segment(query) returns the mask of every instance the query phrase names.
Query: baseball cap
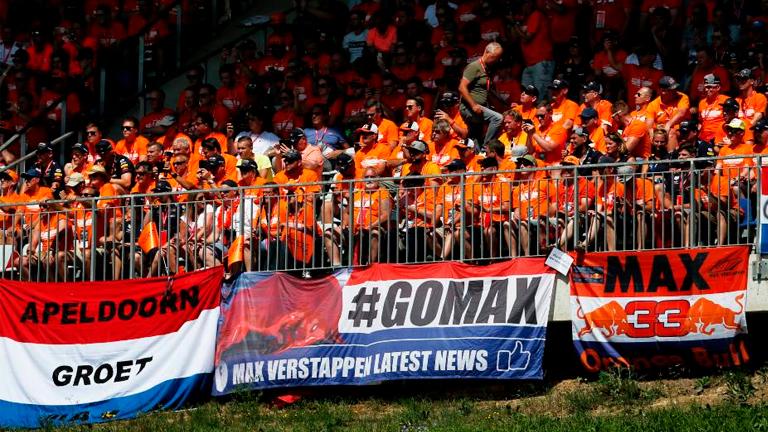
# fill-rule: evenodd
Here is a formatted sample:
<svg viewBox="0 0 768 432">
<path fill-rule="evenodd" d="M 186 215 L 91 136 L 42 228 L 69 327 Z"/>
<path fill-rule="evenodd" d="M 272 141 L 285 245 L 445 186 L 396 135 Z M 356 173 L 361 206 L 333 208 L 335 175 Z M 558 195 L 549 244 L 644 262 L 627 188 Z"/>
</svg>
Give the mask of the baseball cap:
<svg viewBox="0 0 768 432">
<path fill-rule="evenodd" d="M 43 152 L 49 152 L 53 151 L 53 149 L 49 144 L 44 142 L 40 142 L 37 146 L 37 151 L 38 153 Z"/>
<path fill-rule="evenodd" d="M 619 167 L 616 170 L 619 177 L 619 180 L 624 183 L 633 179 L 635 172 L 635 167 L 632 165 L 623 165 Z"/>
<path fill-rule="evenodd" d="M 595 91 L 593 92 L 601 93 L 602 89 L 602 87 L 598 82 L 594 81 L 590 81 L 583 86 L 583 90 L 586 92 Z"/>
<path fill-rule="evenodd" d="M 169 182 L 162 180 L 157 182 L 155 187 L 153 188 L 153 192 L 171 192 L 172 188 Z"/>
<path fill-rule="evenodd" d="M 735 74 L 736 79 L 737 78 L 747 79 L 751 79 L 753 78 L 753 74 L 752 70 L 748 68 L 744 68 Z"/>
<path fill-rule="evenodd" d="M 81 143 L 75 143 L 72 147 L 72 152 L 76 151 L 80 152 L 84 154 L 88 154 L 89 152 L 88 147 Z"/>
<path fill-rule="evenodd" d="M 42 177 L 42 173 L 38 168 L 34 167 L 32 168 L 31 168 L 21 175 L 24 179 L 38 178 Z"/>
<path fill-rule="evenodd" d="M 16 171 L 12 169 L 9 169 L 4 171 L 0 172 L 0 178 L 10 179 L 13 183 L 18 182 L 19 178 L 19 177 Z"/>
<path fill-rule="evenodd" d="M 737 111 L 741 108 L 740 107 L 739 103 L 737 102 L 735 98 L 729 98 L 724 101 L 724 102 L 720 104 L 724 109 L 732 111 Z"/>
<path fill-rule="evenodd" d="M 461 170 L 466 170 L 466 165 L 462 160 L 458 159 L 453 159 L 452 161 L 448 163 L 445 167 L 446 171 L 453 172 Z"/>
<path fill-rule="evenodd" d="M 768 119 L 764 118 L 759 119 L 756 123 L 750 128 L 755 131 L 760 132 L 767 130 L 768 130 Z"/>
<path fill-rule="evenodd" d="M 414 122 L 407 122 L 403 123 L 400 127 L 400 130 L 407 131 L 420 131 L 419 126 L 417 122 L 413 121 Z"/>
<path fill-rule="evenodd" d="M 426 153 L 428 148 L 426 143 L 420 140 L 415 140 L 408 148 L 412 150 L 414 150 L 421 153 Z"/>
<path fill-rule="evenodd" d="M 581 112 L 580 117 L 583 119 L 589 119 L 596 118 L 598 117 L 598 113 L 595 109 L 590 107 L 587 107 Z"/>
<path fill-rule="evenodd" d="M 533 155 L 527 154 L 525 155 L 517 158 L 516 160 L 516 164 L 520 166 L 526 166 L 533 167 L 537 166 L 536 160 L 535 159 Z"/>
<path fill-rule="evenodd" d="M 110 141 L 106 140 L 101 140 L 96 144 L 96 148 L 97 152 L 102 153 L 108 151 L 112 149 L 112 144 Z"/>
<path fill-rule="evenodd" d="M 373 123 L 368 123 L 361 126 L 361 127 L 356 130 L 356 132 L 360 133 L 369 134 L 377 134 L 378 132 L 378 127 Z"/>
<path fill-rule="evenodd" d="M 258 164 L 257 166 L 256 162 L 251 159 L 240 159 L 236 165 L 238 169 L 249 171 L 254 171 L 258 169 Z"/>
<path fill-rule="evenodd" d="M 84 182 L 85 182 L 85 180 L 84 176 L 80 173 L 71 173 L 70 175 L 67 182 L 64 184 L 69 187 L 74 187 Z"/>
<path fill-rule="evenodd" d="M 354 159 L 350 155 L 346 153 L 341 153 L 335 160 L 337 170 L 343 171 L 353 164 Z"/>
<path fill-rule="evenodd" d="M 661 89 L 673 90 L 678 88 L 680 86 L 679 85 L 675 79 L 670 76 L 664 76 L 659 80 L 658 84 Z"/>
<path fill-rule="evenodd" d="M 562 89 L 567 88 L 569 87 L 569 83 L 565 80 L 561 79 L 555 79 L 549 86 L 550 89 Z"/>
<path fill-rule="evenodd" d="M 528 151 L 528 150 L 527 146 L 523 145 L 514 145 L 510 147 L 509 152 L 510 157 L 514 157 L 515 158 L 524 156 Z"/>
<path fill-rule="evenodd" d="M 743 131 L 747 130 L 746 129 L 746 126 L 744 122 L 740 119 L 736 118 L 733 118 L 728 124 L 724 126 L 724 128 L 729 129 L 739 129 Z"/>
<path fill-rule="evenodd" d="M 531 85 L 527 85 L 522 88 L 522 93 L 524 93 L 530 96 L 535 97 L 539 97 L 539 92 L 537 88 L 535 86 Z"/>
<path fill-rule="evenodd" d="M 93 165 L 88 169 L 87 173 L 90 177 L 91 176 L 99 174 L 103 174 L 106 175 L 106 171 L 104 167 L 100 165 Z"/>
<path fill-rule="evenodd" d="M 679 125 L 679 130 L 681 134 L 687 134 L 693 131 L 697 131 L 697 123 L 694 121 L 682 121 Z"/>
<path fill-rule="evenodd" d="M 572 133 L 578 135 L 578 136 L 587 137 L 589 136 L 589 133 L 587 129 L 583 127 L 576 126 L 575 128 L 574 126 Z"/>
<path fill-rule="evenodd" d="M 703 80 L 703 84 L 706 85 L 720 85 L 721 81 L 720 82 L 720 78 L 713 74 L 708 74 L 704 76 Z"/>
<path fill-rule="evenodd" d="M 213 168 L 214 167 L 218 167 L 225 164 L 225 161 L 222 155 L 217 154 L 207 158 L 208 165 Z"/>
<path fill-rule="evenodd" d="M 300 140 L 306 136 L 304 130 L 300 128 L 294 128 L 291 132 L 288 138 L 288 140 L 291 145 L 296 145 Z"/>
<path fill-rule="evenodd" d="M 288 151 L 282 155 L 283 161 L 287 163 L 295 162 L 299 160 L 301 160 L 301 155 L 298 151 L 294 150 L 290 150 Z"/>
<path fill-rule="evenodd" d="M 442 93 L 439 99 L 439 103 L 445 104 L 448 105 L 452 105 L 457 103 L 460 101 L 459 97 L 457 93 L 452 91 L 447 91 Z"/>
<path fill-rule="evenodd" d="M 580 165 L 580 160 L 576 157 L 571 155 L 564 157 L 561 163 L 561 165 L 573 165 L 577 166 Z"/>
</svg>

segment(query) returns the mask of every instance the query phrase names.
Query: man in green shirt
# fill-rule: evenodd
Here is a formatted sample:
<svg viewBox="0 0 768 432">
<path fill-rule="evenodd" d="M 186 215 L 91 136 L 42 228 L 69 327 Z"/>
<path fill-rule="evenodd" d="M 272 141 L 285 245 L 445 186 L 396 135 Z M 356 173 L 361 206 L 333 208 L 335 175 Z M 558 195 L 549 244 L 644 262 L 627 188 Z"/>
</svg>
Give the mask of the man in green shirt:
<svg viewBox="0 0 768 432">
<path fill-rule="evenodd" d="M 464 70 L 458 89 L 462 97 L 461 113 L 466 122 L 470 127 L 470 136 L 479 140 L 485 122 L 489 123 L 483 143 L 488 142 L 496 137 L 503 118 L 501 114 L 487 107 L 488 94 L 490 90 L 492 79 L 487 69 L 497 62 L 502 54 L 502 46 L 494 41 L 487 45 L 481 58 L 468 64 Z"/>
</svg>

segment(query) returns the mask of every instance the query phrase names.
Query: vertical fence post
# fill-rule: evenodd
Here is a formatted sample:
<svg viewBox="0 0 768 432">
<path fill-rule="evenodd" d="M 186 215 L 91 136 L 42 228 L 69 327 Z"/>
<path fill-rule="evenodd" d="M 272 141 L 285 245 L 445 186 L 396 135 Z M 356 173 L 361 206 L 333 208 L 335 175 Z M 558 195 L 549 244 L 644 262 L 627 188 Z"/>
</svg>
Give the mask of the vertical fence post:
<svg viewBox="0 0 768 432">
<path fill-rule="evenodd" d="M 574 196 L 575 204 L 574 202 L 573 235 L 573 243 L 574 245 L 578 242 L 579 238 L 579 230 L 580 216 L 579 212 L 580 208 L 579 185 L 579 175 L 577 167 L 574 167 L 573 182 L 574 192 Z M 567 232 L 567 218 L 566 221 L 566 227 L 564 228 Z M 566 242 L 565 246 L 566 250 L 568 246 Z"/>
<path fill-rule="evenodd" d="M 701 173 L 695 170 L 695 164 L 692 160 L 689 164 L 689 173 L 691 177 L 691 186 L 689 189 L 689 203 L 690 207 L 689 220 L 689 241 L 687 247 L 691 248 L 695 247 L 696 238 L 695 234 L 698 228 L 698 215 L 701 211 L 700 206 L 696 205 L 695 194 L 695 190 L 700 187 L 701 177 Z M 683 211 L 682 217 L 684 217 L 684 213 Z"/>
<path fill-rule="evenodd" d="M 460 181 L 459 185 L 460 189 L 460 196 L 461 208 L 459 211 L 458 217 L 461 228 L 458 230 L 461 234 L 459 240 L 459 248 L 460 252 L 459 257 L 460 261 L 464 263 L 465 257 L 465 241 L 463 232 L 466 232 L 468 222 L 465 217 L 465 206 L 466 198 L 465 193 L 466 173 L 462 173 L 460 177 Z M 453 232 L 450 232 L 445 235 L 453 235 Z M 454 221 L 458 218 L 454 215 Z"/>
<path fill-rule="evenodd" d="M 756 201 L 756 209 L 750 209 L 755 212 L 755 227 L 754 248 L 754 252 L 762 256 L 762 220 L 764 211 L 761 204 L 762 198 L 762 167 L 763 159 L 761 155 L 757 155 L 757 167 L 756 188 L 757 192 Z M 749 226 L 747 226 L 747 230 L 749 230 Z M 748 237 L 749 235 L 749 231 L 747 231 Z M 750 214 L 746 216 L 749 218 Z"/>
</svg>

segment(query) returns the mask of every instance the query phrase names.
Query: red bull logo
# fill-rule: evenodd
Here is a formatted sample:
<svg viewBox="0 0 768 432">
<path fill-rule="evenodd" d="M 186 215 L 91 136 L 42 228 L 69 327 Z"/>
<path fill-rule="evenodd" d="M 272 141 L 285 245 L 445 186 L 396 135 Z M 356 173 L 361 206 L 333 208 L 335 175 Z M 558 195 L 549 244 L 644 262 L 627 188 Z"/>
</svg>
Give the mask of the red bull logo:
<svg viewBox="0 0 768 432">
<path fill-rule="evenodd" d="M 718 327 L 736 332 L 742 332 L 739 316 L 744 313 L 743 293 L 734 298 L 739 308 L 735 310 L 719 304 L 707 297 L 698 298 L 692 305 L 686 299 L 654 300 L 641 300 L 629 302 L 624 306 L 615 299 L 587 313 L 583 313 L 580 305 L 577 311 L 577 317 L 585 323 L 576 334 L 580 338 L 585 335 L 597 331 L 606 339 L 622 335 L 631 338 L 673 337 L 677 338 L 696 333 L 710 336 L 714 334 Z"/>
</svg>

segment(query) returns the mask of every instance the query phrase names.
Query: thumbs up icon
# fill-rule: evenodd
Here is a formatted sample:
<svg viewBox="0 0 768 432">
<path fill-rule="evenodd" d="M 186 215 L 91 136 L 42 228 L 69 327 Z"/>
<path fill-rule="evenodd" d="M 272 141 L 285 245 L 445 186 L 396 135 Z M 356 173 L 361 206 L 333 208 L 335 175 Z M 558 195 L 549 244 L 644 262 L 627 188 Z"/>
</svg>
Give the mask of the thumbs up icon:
<svg viewBox="0 0 768 432">
<path fill-rule="evenodd" d="M 503 350 L 499 350 L 497 353 L 497 371 L 510 371 L 527 370 L 531 355 L 529 351 L 525 351 L 522 341 L 516 341 L 513 351 Z"/>
</svg>

